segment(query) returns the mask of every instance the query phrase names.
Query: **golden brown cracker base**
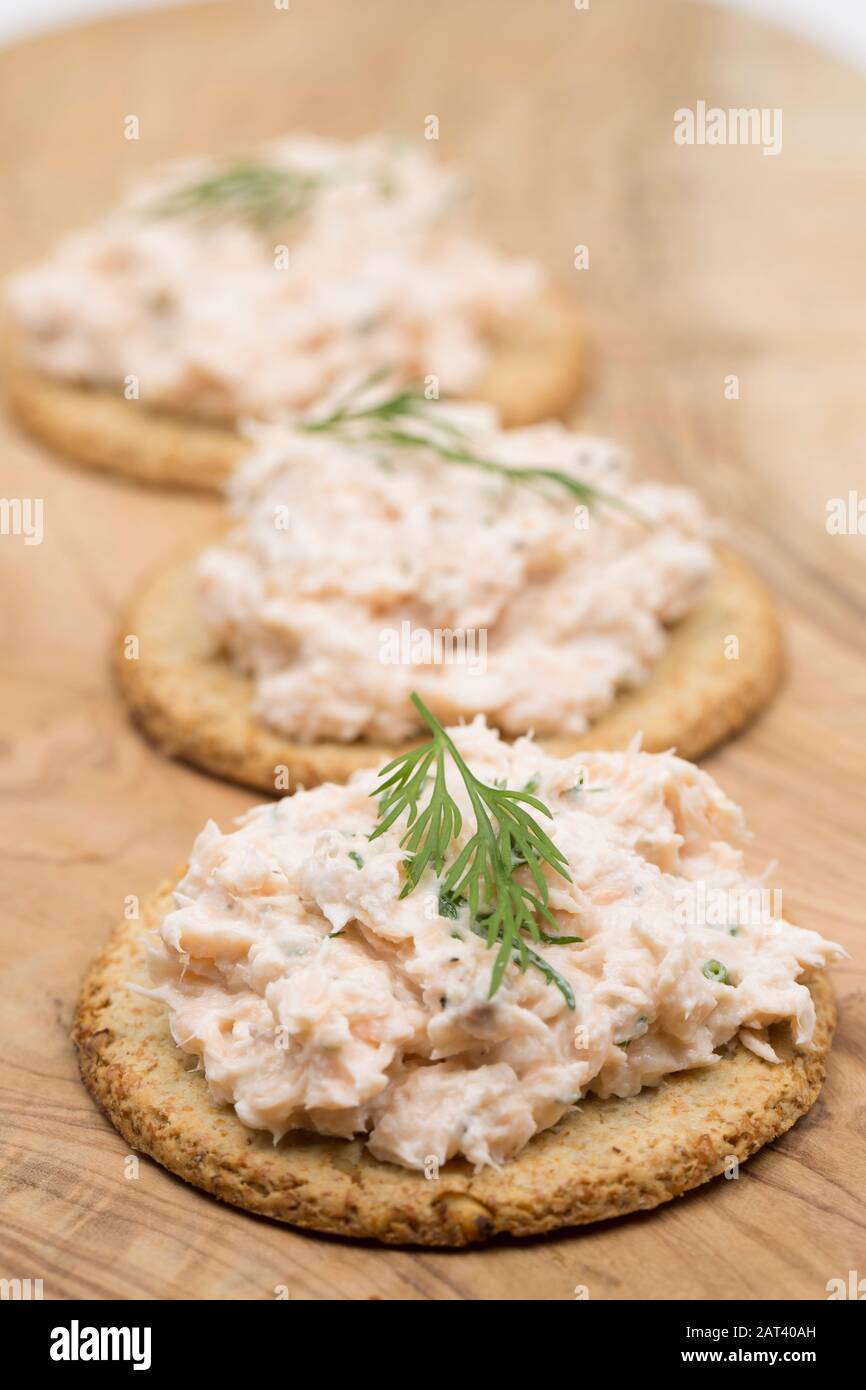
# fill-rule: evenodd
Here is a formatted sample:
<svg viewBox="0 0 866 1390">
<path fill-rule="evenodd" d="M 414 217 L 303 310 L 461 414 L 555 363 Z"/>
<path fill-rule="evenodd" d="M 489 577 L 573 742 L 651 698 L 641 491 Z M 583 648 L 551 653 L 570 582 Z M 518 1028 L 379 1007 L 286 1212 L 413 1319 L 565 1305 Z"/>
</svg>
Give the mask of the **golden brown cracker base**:
<svg viewBox="0 0 866 1390">
<path fill-rule="evenodd" d="M 129 607 L 114 660 L 120 685 L 136 721 L 163 751 L 230 780 L 273 795 L 277 768 L 289 770 L 279 790 L 345 780 L 358 768 L 384 766 L 400 749 L 366 742 L 298 744 L 269 730 L 251 712 L 253 682 L 219 652 L 195 610 L 193 561 L 187 560 L 154 576 Z M 728 550 L 720 552 L 718 571 L 700 607 L 671 630 L 669 642 L 649 681 L 640 690 L 620 696 L 610 711 L 583 736 L 540 739 L 541 748 L 559 757 L 590 748 L 622 748 L 640 730 L 648 752 L 674 748 L 692 760 L 741 728 L 771 698 L 782 668 L 781 637 L 773 604 L 761 581 L 741 558 Z M 138 658 L 127 659 L 124 639 L 129 634 L 138 638 Z M 739 659 L 726 659 L 726 640 L 735 636 L 739 643 Z"/>
<path fill-rule="evenodd" d="M 505 427 L 519 427 L 566 415 L 581 394 L 589 376 L 589 354 L 586 325 L 568 298 L 550 290 L 536 300 L 518 320 L 510 324 L 492 340 L 490 361 L 482 377 L 469 394 L 471 398 L 488 403 L 496 408 Z"/>
<path fill-rule="evenodd" d="M 128 982 L 142 979 L 143 934 L 171 904 L 171 884 L 146 904 L 141 923 L 123 923 L 87 976 L 73 1030 L 83 1080 L 125 1139 L 182 1178 L 236 1206 L 313 1230 L 396 1243 L 460 1246 L 502 1233 L 526 1236 L 652 1208 L 720 1174 L 733 1157 L 741 1161 L 784 1132 L 813 1105 L 822 1084 L 836 1017 L 831 988 L 822 975 L 810 982 L 817 1013 L 814 1052 L 795 1049 L 787 1024 L 771 1030 L 781 1065 L 768 1064 L 740 1046 L 715 1066 L 677 1075 L 627 1100 L 590 1098 L 498 1171 L 488 1169 L 475 1176 L 464 1161 L 450 1161 L 434 1179 L 373 1158 L 362 1144 L 297 1132 L 275 1147 L 270 1135 L 245 1128 L 231 1108 L 212 1100 L 201 1072 L 171 1041 L 164 1005 L 129 991 Z"/>
<path fill-rule="evenodd" d="M 6 378 L 6 401 L 15 416 L 38 440 L 76 463 L 141 481 L 211 491 L 231 473 L 249 446 L 230 426 L 147 408 L 139 401 L 128 401 L 113 391 L 69 384 L 15 368 Z"/>
<path fill-rule="evenodd" d="M 228 477 L 249 446 L 230 425 L 204 421 L 193 416 L 147 408 L 140 400 L 127 402 L 119 392 L 63 383 L 13 365 L 6 376 L 6 399 L 13 412 L 32 434 L 57 452 L 83 464 L 143 481 L 213 491 Z M 565 414 L 580 391 L 588 371 L 585 331 L 571 304 L 551 294 L 541 297 L 521 319 L 492 342 L 490 363 L 472 395 L 497 407 L 506 425 L 516 426 Z"/>
</svg>

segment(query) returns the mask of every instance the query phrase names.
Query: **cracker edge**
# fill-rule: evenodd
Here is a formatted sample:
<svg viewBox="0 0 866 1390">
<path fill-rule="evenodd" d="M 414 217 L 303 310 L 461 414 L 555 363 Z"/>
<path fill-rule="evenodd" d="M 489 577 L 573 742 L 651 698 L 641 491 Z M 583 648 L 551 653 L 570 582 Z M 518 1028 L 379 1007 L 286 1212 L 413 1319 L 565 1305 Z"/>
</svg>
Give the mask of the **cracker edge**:
<svg viewBox="0 0 866 1390">
<path fill-rule="evenodd" d="M 150 410 L 140 401 L 130 404 L 115 391 L 64 383 L 18 366 L 12 356 L 6 374 L 6 401 L 12 413 L 30 433 L 59 454 L 86 466 L 144 482 L 214 492 L 228 477 L 250 447 L 231 427 L 164 410 Z M 470 394 L 497 407 L 506 426 L 513 427 L 564 415 L 581 393 L 588 376 L 587 333 L 582 319 L 565 295 L 545 293 L 521 320 L 492 343 L 493 359 Z"/>
<path fill-rule="evenodd" d="M 207 641 L 183 586 L 191 586 L 189 559 L 149 577 L 126 613 L 114 650 L 115 673 L 124 698 L 136 723 L 163 753 L 265 794 L 275 795 L 275 767 L 288 768 L 288 791 L 329 781 L 344 781 L 359 768 L 384 766 L 402 748 L 363 742 L 301 745 L 282 738 L 251 715 L 252 682 L 218 654 L 197 655 Z M 769 702 L 781 678 L 784 662 L 780 627 L 772 597 L 749 565 L 732 551 L 721 550 L 719 571 L 703 603 L 672 629 L 668 647 L 648 682 L 637 691 L 621 694 L 613 707 L 582 736 L 539 739 L 541 750 L 562 757 L 593 749 L 621 749 L 640 730 L 646 751 L 656 752 L 675 747 L 681 756 L 694 760 L 744 727 Z M 738 660 L 725 660 L 723 646 L 726 634 L 739 634 L 743 650 Z M 141 655 L 135 661 L 124 658 L 123 639 L 132 632 L 140 635 Z M 159 635 L 161 586 L 167 591 L 163 604 L 169 620 L 169 637 Z M 177 651 L 184 638 L 173 630 L 185 621 L 191 623 L 186 653 Z M 172 590 L 180 583 L 180 599 Z"/>
<path fill-rule="evenodd" d="M 181 1178 L 236 1207 L 297 1226 L 344 1237 L 373 1238 L 388 1244 L 460 1247 L 498 1235 L 529 1236 L 654 1208 L 720 1175 L 731 1156 L 741 1162 L 788 1130 L 815 1103 L 823 1082 L 836 1019 L 835 1001 L 827 976 L 818 973 L 809 981 L 817 1009 L 814 1052 L 795 1050 L 785 1025 L 774 1028 L 774 1040 L 789 1056 L 778 1066 L 766 1063 L 741 1047 L 716 1068 L 682 1073 L 630 1100 L 589 1100 L 571 1117 L 539 1135 L 498 1173 L 488 1169 L 476 1177 L 463 1162 L 446 1165 L 434 1186 L 422 1174 L 375 1160 L 358 1142 L 316 1137 L 300 1146 L 302 1174 L 292 1173 L 292 1138 L 274 1149 L 269 1136 L 247 1129 L 230 1108 L 212 1100 L 201 1075 L 172 1043 L 163 1006 L 131 995 L 124 985 L 143 954 L 137 933 L 155 925 L 170 900 L 172 881 L 143 903 L 142 923 L 121 923 L 86 977 L 72 1030 L 83 1082 L 125 1140 Z M 161 1036 L 145 1041 L 127 1063 L 111 1054 L 124 1046 L 122 1015 L 131 998 L 153 1014 Z M 580 1126 L 590 1107 L 606 1142 L 598 1161 L 575 1171 L 563 1138 Z M 173 1108 L 175 1094 L 166 1081 L 156 1099 L 149 1094 L 153 1075 L 166 1065 L 179 1086 L 191 1075 L 200 1079 L 197 1113 L 189 1118 L 190 1107 Z M 709 1083 L 715 1092 L 711 1103 L 687 1114 L 680 1134 L 670 1134 L 669 1119 L 678 1115 L 677 1103 Z M 732 1071 L 743 1085 L 738 1104 L 731 1108 Z M 208 1139 L 208 1128 L 221 1139 L 228 1133 L 228 1156 Z M 311 1151 L 322 1154 L 313 1164 L 318 1183 L 305 1178 Z M 377 1196 L 377 1179 L 387 1176 L 387 1197 Z M 112 991 L 121 989 L 120 1016 Z"/>
</svg>

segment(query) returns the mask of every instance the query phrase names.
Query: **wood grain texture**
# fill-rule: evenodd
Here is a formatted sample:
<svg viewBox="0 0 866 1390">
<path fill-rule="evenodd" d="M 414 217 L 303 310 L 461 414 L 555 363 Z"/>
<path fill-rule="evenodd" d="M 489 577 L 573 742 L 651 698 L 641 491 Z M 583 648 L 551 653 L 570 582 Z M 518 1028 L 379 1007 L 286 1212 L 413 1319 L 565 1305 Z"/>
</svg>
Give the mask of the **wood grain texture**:
<svg viewBox="0 0 866 1390">
<path fill-rule="evenodd" d="M 778 856 L 788 915 L 845 942 L 852 956 L 834 972 L 841 1016 L 827 1084 L 814 1111 L 731 1182 L 719 1181 L 658 1211 L 550 1238 L 454 1253 L 385 1250 L 296 1233 L 223 1207 L 143 1159 L 137 1181 L 124 1178 L 125 1147 L 80 1086 L 68 1033 L 77 986 L 128 894 L 144 894 L 179 862 L 208 814 L 224 823 L 252 802 L 246 794 L 162 760 L 131 731 L 110 686 L 107 649 L 125 597 L 146 570 L 213 526 L 215 504 L 111 483 L 53 460 L 2 423 L 2 495 L 45 498 L 45 543 L 0 536 L 4 720 L 0 759 L 0 842 L 5 890 L 2 1076 L 2 1276 L 43 1277 L 46 1297 L 269 1299 L 280 1284 L 296 1299 L 571 1299 L 580 1284 L 595 1298 L 824 1298 L 827 1279 L 866 1269 L 863 888 L 866 537 L 827 535 L 826 499 L 865 489 L 866 231 L 866 82 L 796 41 L 733 16 L 663 0 L 610 0 L 576 12 L 568 0 L 369 0 L 294 0 L 288 13 L 258 0 L 155 13 L 39 39 L 0 54 L 0 154 L 5 175 L 0 231 L 7 269 L 47 250 L 57 234 L 107 207 L 125 178 L 171 154 L 231 148 L 296 127 L 349 136 L 381 126 L 420 134 L 426 114 L 439 115 L 442 155 L 462 158 L 477 183 L 479 222 L 509 247 L 532 250 L 573 283 L 596 331 L 596 379 L 585 422 L 634 446 L 643 471 L 695 486 L 781 597 L 787 626 L 790 679 L 770 713 L 708 764 L 749 813 L 759 862 Z M 679 148 L 672 141 L 672 112 L 701 98 L 717 105 L 782 107 L 785 148 L 775 159 L 752 147 Z M 590 246 L 590 270 L 571 272 L 574 244 Z M 122 120 L 138 114 L 142 139 L 124 141 Z M 727 374 L 740 376 L 740 400 L 724 399 Z"/>
</svg>

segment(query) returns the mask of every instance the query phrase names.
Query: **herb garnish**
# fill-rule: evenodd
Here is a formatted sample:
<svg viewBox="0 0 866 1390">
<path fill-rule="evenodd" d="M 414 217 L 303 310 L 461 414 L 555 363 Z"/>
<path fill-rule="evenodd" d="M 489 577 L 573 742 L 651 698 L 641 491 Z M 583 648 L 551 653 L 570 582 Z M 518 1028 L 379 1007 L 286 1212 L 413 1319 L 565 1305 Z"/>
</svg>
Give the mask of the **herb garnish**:
<svg viewBox="0 0 866 1390">
<path fill-rule="evenodd" d="M 439 914 L 454 919 L 464 906 L 468 907 L 470 928 L 491 947 L 498 945 L 488 998 L 494 995 L 512 958 L 524 972 L 531 964 L 559 989 L 571 1010 L 576 1005 L 568 982 L 541 956 L 528 946 L 524 933 L 535 943 L 573 944 L 582 938 L 556 935 L 558 924 L 548 908 L 548 884 L 542 869 L 543 862 L 570 882 L 566 858 L 527 809 L 527 805 L 552 819 L 549 809 L 530 792 L 489 786 L 474 776 L 443 727 L 415 692 L 410 698 L 432 734 L 430 741 L 397 757 L 379 771 L 380 782 L 372 795 L 379 797 L 379 822 L 369 838 L 374 841 L 407 812 L 407 829 L 400 842 L 407 854 L 401 899 L 412 892 L 429 866 L 440 876 Z M 461 812 L 446 786 L 445 758 L 450 756 L 467 790 L 475 819 L 476 830 L 445 871 L 446 856 L 463 823 Z M 515 878 L 515 868 L 524 866 L 533 882 L 533 888 Z M 429 802 L 419 811 L 419 801 L 432 779 Z M 536 921 L 536 913 L 554 929 L 553 934 L 545 932 Z"/>
<path fill-rule="evenodd" d="M 304 432 L 333 434 L 344 442 L 396 452 L 403 449 L 426 451 L 447 462 L 483 470 L 511 482 L 538 486 L 546 483 L 565 491 L 584 505 L 604 504 L 622 510 L 645 526 L 649 521 L 623 500 L 561 470 L 551 467 L 510 464 L 475 453 L 467 433 L 440 411 L 439 402 L 427 398 L 417 386 L 400 387 L 371 404 L 363 403 L 371 387 L 381 382 L 387 373 L 381 369 L 355 387 L 330 413 L 318 419 L 303 419 L 296 426 Z"/>
<path fill-rule="evenodd" d="M 715 983 L 726 984 L 730 983 L 727 967 L 721 962 L 715 959 L 710 959 L 702 966 L 702 972 L 704 976 Z"/>
<path fill-rule="evenodd" d="M 458 920 L 466 900 L 461 896 L 457 896 L 440 888 L 437 905 L 439 916 L 452 920 Z"/>
<path fill-rule="evenodd" d="M 221 168 L 187 184 L 182 184 L 165 195 L 151 210 L 158 217 L 193 216 L 215 220 L 236 220 L 246 222 L 259 231 L 265 231 L 295 217 L 306 210 L 323 180 L 317 175 L 248 159 L 238 159 L 227 163 Z"/>
<path fill-rule="evenodd" d="M 642 1032 L 637 1032 L 633 1034 L 628 1038 L 615 1044 L 625 1050 L 627 1050 L 631 1042 L 645 1035 L 648 1029 L 644 1028 Z M 642 1012 L 637 1019 L 637 1025 L 644 1025 L 648 1023 L 648 1015 Z"/>
</svg>

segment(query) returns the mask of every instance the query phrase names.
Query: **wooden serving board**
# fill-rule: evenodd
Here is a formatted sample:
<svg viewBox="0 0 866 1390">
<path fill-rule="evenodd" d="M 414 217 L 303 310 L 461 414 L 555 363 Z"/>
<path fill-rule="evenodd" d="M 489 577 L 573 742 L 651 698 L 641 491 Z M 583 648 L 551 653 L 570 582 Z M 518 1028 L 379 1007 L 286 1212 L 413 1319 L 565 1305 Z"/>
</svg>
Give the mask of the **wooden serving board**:
<svg viewBox="0 0 866 1390">
<path fill-rule="evenodd" d="M 45 499 L 45 543 L 0 536 L 4 720 L 0 737 L 0 851 L 3 875 L 2 1276 L 43 1278 L 46 1298 L 270 1298 L 280 1284 L 296 1299 L 572 1299 L 579 1284 L 594 1298 L 824 1298 L 828 1279 L 866 1272 L 863 889 L 866 536 L 827 534 L 826 501 L 866 487 L 866 161 L 866 81 L 796 40 L 726 13 L 667 0 L 592 0 L 587 12 L 564 0 L 292 0 L 288 12 L 258 0 L 156 12 L 37 39 L 0 54 L 0 154 L 4 175 L 0 231 L 5 271 L 45 252 L 57 235 L 108 207 L 124 180 L 169 155 L 230 149 L 295 128 L 349 137 L 384 127 L 420 137 L 428 114 L 439 116 L 441 155 L 463 160 L 477 185 L 479 222 L 501 244 L 540 255 L 584 304 L 596 338 L 595 382 L 585 422 L 634 446 L 644 472 L 693 485 L 775 588 L 787 619 L 789 683 L 768 715 L 709 764 L 751 818 L 759 862 L 778 856 L 788 915 L 846 943 L 852 956 L 835 971 L 841 1022 L 825 1091 L 808 1119 L 744 1167 L 738 1182 L 718 1181 L 657 1211 L 542 1240 L 448 1253 L 382 1249 L 313 1237 L 225 1208 L 143 1159 L 137 1181 L 125 1178 L 126 1147 L 81 1087 L 68 1034 L 79 980 L 129 895 L 145 893 L 177 864 L 208 815 L 224 824 L 251 803 L 249 796 L 160 758 L 128 727 L 109 678 L 107 649 L 126 595 L 145 570 L 211 527 L 215 503 L 118 484 L 55 461 L 1 420 L 2 494 Z M 723 107 L 782 107 L 783 153 L 769 158 L 756 147 L 680 147 L 673 142 L 673 112 L 701 100 Z M 589 246 L 590 269 L 573 270 L 575 245 Z M 140 140 L 123 139 L 124 117 L 139 116 Z M 725 399 L 724 380 L 739 376 L 739 400 Z"/>
</svg>

